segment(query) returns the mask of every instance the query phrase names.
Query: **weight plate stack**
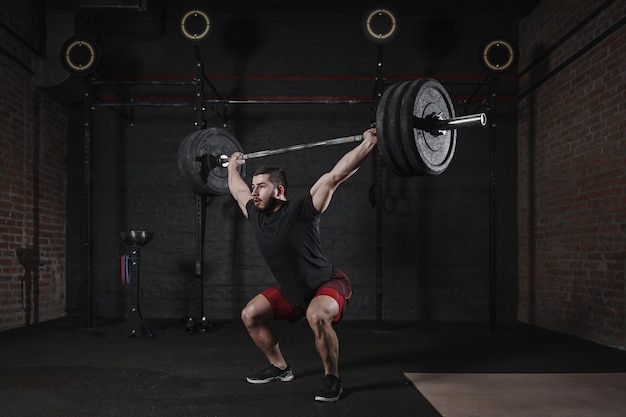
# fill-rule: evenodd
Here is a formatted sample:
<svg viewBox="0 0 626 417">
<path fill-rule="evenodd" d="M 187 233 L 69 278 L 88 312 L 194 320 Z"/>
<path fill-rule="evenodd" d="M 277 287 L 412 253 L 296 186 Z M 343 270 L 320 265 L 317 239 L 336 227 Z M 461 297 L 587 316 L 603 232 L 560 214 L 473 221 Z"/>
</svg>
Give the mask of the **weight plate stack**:
<svg viewBox="0 0 626 417">
<path fill-rule="evenodd" d="M 194 132 L 185 137 L 179 146 L 177 161 L 179 171 L 188 187 L 196 194 L 207 196 L 227 195 L 229 191 L 228 186 L 228 169 L 214 162 L 221 155 L 229 156 L 236 151 L 242 152 L 242 147 L 235 137 L 227 130 L 217 127 L 212 127 Z M 241 165 L 238 169 L 242 177 L 245 177 L 245 165 Z"/>
</svg>

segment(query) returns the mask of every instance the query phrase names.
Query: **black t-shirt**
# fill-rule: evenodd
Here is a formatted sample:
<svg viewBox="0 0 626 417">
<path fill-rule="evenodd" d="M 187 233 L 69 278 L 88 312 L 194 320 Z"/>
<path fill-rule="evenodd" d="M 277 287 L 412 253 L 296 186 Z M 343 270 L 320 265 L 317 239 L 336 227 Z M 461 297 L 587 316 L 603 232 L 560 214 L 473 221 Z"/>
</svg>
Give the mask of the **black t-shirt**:
<svg viewBox="0 0 626 417">
<path fill-rule="evenodd" d="M 330 279 L 337 269 L 334 265 L 329 262 L 322 252 L 320 242 L 320 231 L 319 227 L 321 214 L 314 208 L 311 195 L 307 194 L 297 198 L 288 200 L 279 210 L 273 213 L 258 213 L 254 207 L 252 199 L 246 205 L 249 220 L 253 228 L 258 246 L 274 277 L 281 287 L 283 293 L 299 305 L 304 306 L 310 301 L 319 287 Z"/>
</svg>

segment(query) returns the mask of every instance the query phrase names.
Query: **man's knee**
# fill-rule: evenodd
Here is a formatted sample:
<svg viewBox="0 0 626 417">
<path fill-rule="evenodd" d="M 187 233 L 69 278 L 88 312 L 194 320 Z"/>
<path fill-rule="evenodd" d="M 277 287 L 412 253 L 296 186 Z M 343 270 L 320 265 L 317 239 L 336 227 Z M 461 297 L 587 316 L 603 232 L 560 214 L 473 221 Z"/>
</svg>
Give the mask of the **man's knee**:
<svg viewBox="0 0 626 417">
<path fill-rule="evenodd" d="M 272 313 L 272 309 L 270 304 L 268 300 L 262 295 L 258 295 L 250 301 L 241 311 L 241 319 L 246 326 L 250 326 L 261 322 L 268 321 L 271 317 Z"/>
<path fill-rule="evenodd" d="M 310 326 L 324 326 L 332 324 L 333 318 L 337 315 L 339 307 L 336 301 L 330 297 L 323 296 L 321 297 L 315 297 L 307 309 L 306 314 L 307 322 L 308 320 Z"/>
<path fill-rule="evenodd" d="M 248 303 L 241 311 L 240 317 L 241 317 L 242 322 L 246 325 L 251 324 L 254 320 L 254 314 Z"/>
</svg>

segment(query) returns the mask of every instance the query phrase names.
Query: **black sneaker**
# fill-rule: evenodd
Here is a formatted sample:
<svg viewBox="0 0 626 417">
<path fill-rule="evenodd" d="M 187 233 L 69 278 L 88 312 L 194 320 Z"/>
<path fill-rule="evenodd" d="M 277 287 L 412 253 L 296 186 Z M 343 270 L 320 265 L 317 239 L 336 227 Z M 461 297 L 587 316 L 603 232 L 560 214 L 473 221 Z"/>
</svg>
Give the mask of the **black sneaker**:
<svg viewBox="0 0 626 417">
<path fill-rule="evenodd" d="M 271 364 L 269 367 L 265 369 L 247 377 L 247 382 L 254 384 L 261 384 L 268 383 L 274 381 L 288 382 L 295 378 L 289 365 L 284 371 L 278 368 Z"/>
<path fill-rule="evenodd" d="M 329 402 L 333 402 L 338 400 L 343 391 L 341 378 L 339 378 L 333 375 L 325 375 L 323 379 L 322 387 L 320 391 L 315 398 L 316 401 Z"/>
</svg>

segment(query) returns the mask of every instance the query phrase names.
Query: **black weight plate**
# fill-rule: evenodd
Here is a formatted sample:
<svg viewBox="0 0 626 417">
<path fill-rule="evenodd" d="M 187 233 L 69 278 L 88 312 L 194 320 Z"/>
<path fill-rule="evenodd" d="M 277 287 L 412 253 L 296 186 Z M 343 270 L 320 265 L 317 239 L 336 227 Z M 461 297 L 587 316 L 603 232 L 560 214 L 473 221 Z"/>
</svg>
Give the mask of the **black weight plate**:
<svg viewBox="0 0 626 417">
<path fill-rule="evenodd" d="M 457 129 L 441 131 L 442 134 L 433 134 L 425 130 L 413 128 L 413 143 L 416 151 L 424 165 L 425 175 L 439 175 L 445 171 L 453 158 L 456 146 Z M 411 117 L 426 118 L 434 114 L 443 119 L 450 119 L 456 117 L 452 101 L 446 90 L 436 79 L 425 79 L 416 85 L 415 97 Z M 408 114 L 408 109 L 405 109 L 405 118 Z M 407 105 L 410 109 L 410 103 L 407 99 Z M 409 124 L 413 126 L 412 119 Z M 410 122 L 405 121 L 405 125 Z"/>
<path fill-rule="evenodd" d="M 406 155 L 415 174 L 419 176 L 426 175 L 426 171 L 424 162 L 415 144 L 415 139 L 413 129 L 413 113 L 416 96 L 422 84 L 428 81 L 427 77 L 410 82 L 412 83 L 407 89 L 402 99 L 400 111 L 400 120 L 399 124 L 401 141 Z"/>
<path fill-rule="evenodd" d="M 398 133 L 396 127 L 390 122 L 389 111 L 394 94 L 404 83 L 398 83 L 390 86 L 384 92 L 376 109 L 376 134 L 378 137 L 378 147 L 380 155 L 385 163 L 393 173 L 402 176 L 410 176 L 411 172 L 406 172 L 403 165 L 399 163 L 395 156 L 395 152 L 393 151 L 394 143 L 398 141 L 397 136 Z"/>
<path fill-rule="evenodd" d="M 403 98 L 409 90 L 412 84 L 411 80 L 400 84 L 390 97 L 387 112 L 388 143 L 392 154 L 392 158 L 395 162 L 395 172 L 399 175 L 408 177 L 409 176 L 422 175 L 422 170 L 416 171 L 412 165 L 406 153 L 402 142 L 401 105 Z"/>
<path fill-rule="evenodd" d="M 387 126 L 387 114 L 389 99 L 394 91 L 398 88 L 399 84 L 393 84 L 385 90 L 380 99 L 376 111 L 376 128 L 378 140 L 378 147 L 381 156 L 386 165 L 390 167 L 391 170 L 395 172 L 397 164 L 395 162 L 392 158 L 389 142 L 389 134 Z"/>
<path fill-rule="evenodd" d="M 224 155 L 230 156 L 237 151 L 242 152 L 242 147 L 234 136 L 227 130 L 217 127 L 195 131 L 184 138 L 179 147 L 177 160 L 179 171 L 188 186 L 194 193 L 205 196 L 225 195 L 229 193 L 228 184 L 228 174 L 227 169 L 218 165 L 211 169 L 207 164 L 207 155 L 219 156 Z M 238 168 L 241 175 L 245 177 L 245 164 Z"/>
</svg>

